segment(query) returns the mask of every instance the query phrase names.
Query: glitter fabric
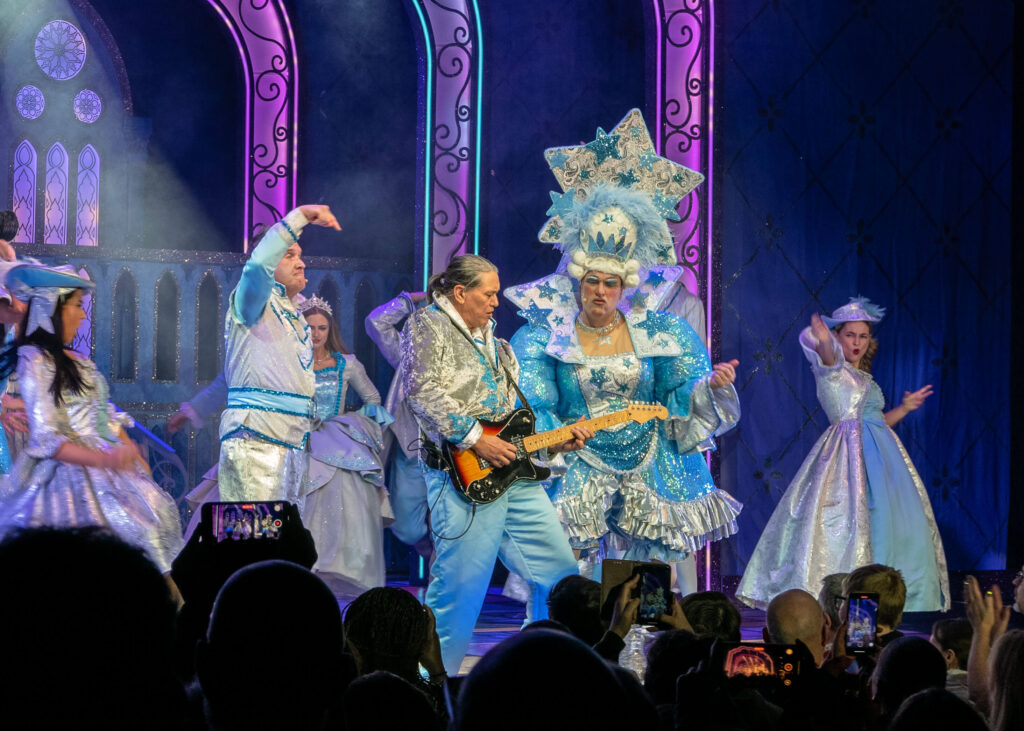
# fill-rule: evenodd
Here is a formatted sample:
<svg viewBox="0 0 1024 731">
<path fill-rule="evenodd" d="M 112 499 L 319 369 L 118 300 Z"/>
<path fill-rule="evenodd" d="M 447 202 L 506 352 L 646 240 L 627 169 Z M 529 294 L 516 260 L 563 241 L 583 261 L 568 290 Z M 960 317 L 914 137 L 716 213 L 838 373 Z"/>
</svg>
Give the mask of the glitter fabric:
<svg viewBox="0 0 1024 731">
<path fill-rule="evenodd" d="M 309 327 L 281 284 L 274 281 L 274 271 L 307 221 L 298 208 L 270 229 L 253 251 L 244 268 L 240 282 L 232 292 L 225 321 L 225 373 L 229 397 L 220 421 L 221 447 L 219 477 L 221 496 L 229 500 L 299 500 L 306 482 L 305 451 L 314 412 L 315 381 L 312 368 L 312 340 Z M 260 442 L 267 447 L 265 456 L 258 455 Z M 295 454 L 283 454 L 280 448 L 290 449 Z"/>
<path fill-rule="evenodd" d="M 385 407 L 395 420 L 388 431 L 397 443 L 398 447 L 407 458 L 413 459 L 417 457 L 416 443 L 419 437 L 419 428 L 405 398 L 399 369 L 401 357 L 401 332 L 398 326 L 418 308 L 408 293 L 403 293 L 373 310 L 367 317 L 365 323 L 367 333 L 376 344 L 384 356 L 396 371 L 384 403 Z M 421 490 L 425 496 L 425 486 Z"/>
<path fill-rule="evenodd" d="M 408 321 L 402 333 L 402 375 L 405 392 L 420 426 L 429 438 L 438 444 L 448 440 L 465 449 L 475 443 L 482 431 L 477 419 L 498 420 L 514 410 L 517 396 L 503 369 L 494 365 L 492 353 L 497 353 L 514 379 L 518 377 L 518 364 L 507 343 L 493 338 L 493 320 L 484 329 L 484 344 L 476 344 L 461 318 L 446 297 L 437 294 L 434 305 L 418 311 Z"/>
<path fill-rule="evenodd" d="M 622 306 L 634 351 L 614 355 L 586 356 L 573 323 L 578 312 L 574 300 L 568 303 L 559 295 L 570 287 L 568 278 L 555 274 L 536 282 L 508 289 L 505 296 L 524 309 L 537 300 L 542 308 L 552 308 L 544 326 L 526 325 L 511 340 L 522 367 L 520 385 L 538 416 L 538 430 L 556 428 L 584 416 L 589 418 L 624 408 L 631 401 L 651 401 L 665 404 L 670 416 L 665 422 L 628 423 L 597 433 L 584 450 L 564 455 L 565 473 L 553 482 L 550 491 L 555 507 L 574 547 L 591 551 L 612 547 L 632 558 L 677 561 L 703 544 L 735 533 L 740 504 L 714 485 L 702 452 L 714 448 L 713 437 L 733 427 L 739 419 L 738 396 L 731 385 L 717 390 L 710 387 L 710 361 L 697 335 L 678 317 L 649 308 L 670 291 L 676 278 L 668 267 L 649 276 Z"/>
<path fill-rule="evenodd" d="M 884 423 L 882 392 L 869 373 L 854 368 L 844 361 L 841 345 L 830 335 L 835 363 L 826 367 L 815 349 L 817 342 L 809 327 L 800 334 L 800 343 L 815 376 L 818 399 L 831 424 L 811 450 L 766 525 L 737 590 L 737 598 L 753 606 L 764 606 L 781 591 L 799 587 L 817 595 L 825 575 L 876 562 L 900 569 L 907 588 L 906 611 L 944 611 L 950 607 L 947 567 L 942 543 L 925 487 L 897 435 Z"/>
<path fill-rule="evenodd" d="M 383 430 L 392 420 L 380 404 L 380 396 L 356 356 L 334 353 L 335 366 L 316 371 L 317 422 L 310 438 L 310 463 L 302 518 L 314 539 L 318 555 L 314 570 L 328 581 L 335 591 L 348 595 L 356 595 L 370 588 L 384 585 L 383 527 L 382 508 L 387 503 L 384 491 Z M 360 412 L 344 413 L 346 393 L 350 385 L 364 402 Z"/>
<path fill-rule="evenodd" d="M 39 349 L 23 345 L 19 352 L 18 378 L 30 425 L 28 442 L 14 466 L 6 493 L 0 496 L 0 532 L 13 528 L 45 525 L 61 527 L 97 525 L 109 528 L 127 542 L 144 549 L 162 572 L 168 572 L 172 561 L 182 546 L 181 530 L 177 509 L 172 499 L 138 468 L 122 471 L 75 465 L 55 459 L 55 455 L 63 444 L 70 443 L 96 450 L 109 450 L 120 444 L 116 433 L 120 427 L 131 423 L 130 417 L 113 410 L 108 403 L 108 384 L 90 360 L 78 359 L 77 364 L 86 387 L 81 394 L 64 391 L 62 405 L 55 405 L 49 390 L 55 374 L 53 361 Z"/>
</svg>

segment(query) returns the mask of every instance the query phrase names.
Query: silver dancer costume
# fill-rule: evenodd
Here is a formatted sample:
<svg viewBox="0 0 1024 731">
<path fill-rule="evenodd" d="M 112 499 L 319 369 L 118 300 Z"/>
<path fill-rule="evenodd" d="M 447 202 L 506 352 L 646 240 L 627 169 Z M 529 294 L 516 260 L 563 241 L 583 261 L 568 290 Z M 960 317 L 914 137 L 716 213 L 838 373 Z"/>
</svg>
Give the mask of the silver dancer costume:
<svg viewBox="0 0 1024 731">
<path fill-rule="evenodd" d="M 231 295 L 225 323 L 225 369 L 229 399 L 220 421 L 219 483 L 221 500 L 231 501 L 283 499 L 301 505 L 308 466 L 307 443 L 315 409 L 312 340 L 308 325 L 281 285 L 274 280 L 274 270 L 308 221 L 297 208 L 267 232 L 246 263 L 239 283 Z"/>
<path fill-rule="evenodd" d="M 404 292 L 376 308 L 365 318 L 365 330 L 384 356 L 396 371 L 386 398 L 385 407 L 395 419 L 385 433 L 385 458 L 388 465 L 390 501 L 396 519 L 390 527 L 393 534 L 406 544 L 414 545 L 427 535 L 427 488 L 418 464 L 419 427 L 406 399 L 399 370 L 401 355 L 401 339 L 399 326 L 418 308 L 410 295 Z"/>
</svg>

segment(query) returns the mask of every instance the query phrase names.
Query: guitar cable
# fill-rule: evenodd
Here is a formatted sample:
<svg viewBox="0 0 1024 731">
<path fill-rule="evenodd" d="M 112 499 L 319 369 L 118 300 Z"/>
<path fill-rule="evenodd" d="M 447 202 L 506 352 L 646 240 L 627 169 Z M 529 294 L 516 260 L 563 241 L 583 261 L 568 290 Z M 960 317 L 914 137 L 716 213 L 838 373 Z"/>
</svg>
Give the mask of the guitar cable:
<svg viewBox="0 0 1024 731">
<path fill-rule="evenodd" d="M 421 453 L 426 466 L 444 474 L 444 482 L 433 504 L 428 507 L 428 516 L 434 513 L 434 509 L 443 495 L 444 491 L 451 483 L 447 466 L 441 456 L 441 452 L 433 442 L 419 437 L 408 446 L 408 451 Z M 452 541 L 460 538 L 468 533 L 475 519 L 477 504 L 473 502 L 470 520 L 464 531 L 455 536 L 443 536 L 434 529 L 432 522 L 429 524 L 431 535 L 438 540 Z"/>
</svg>

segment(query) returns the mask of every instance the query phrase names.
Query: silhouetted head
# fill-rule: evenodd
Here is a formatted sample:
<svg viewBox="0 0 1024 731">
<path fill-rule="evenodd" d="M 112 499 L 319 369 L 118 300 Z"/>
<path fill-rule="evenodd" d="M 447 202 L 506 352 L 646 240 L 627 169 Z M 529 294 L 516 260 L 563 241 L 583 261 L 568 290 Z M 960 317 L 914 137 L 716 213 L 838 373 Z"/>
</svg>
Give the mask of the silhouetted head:
<svg viewBox="0 0 1024 731">
<path fill-rule="evenodd" d="M 600 640 L 607 628 L 601 619 L 601 585 L 597 582 L 579 575 L 571 575 L 563 578 L 551 589 L 547 601 L 549 612 L 549 618 L 561 623 L 586 644 L 592 646 Z"/>
<path fill-rule="evenodd" d="M 345 731 L 441 731 L 442 725 L 430 702 L 422 691 L 406 680 L 386 671 L 376 671 L 352 681 L 345 693 L 341 704 Z"/>
<path fill-rule="evenodd" d="M 875 699 L 880 705 L 884 714 L 891 715 L 898 709 L 902 702 L 915 693 L 930 688 L 945 689 L 946 667 L 940 651 L 924 638 L 906 636 L 894 640 L 882 650 L 872 678 L 872 686 Z"/>
<path fill-rule="evenodd" d="M 4 628 L 3 661 L 0 665 L 0 700 L 4 727 L 23 729 L 84 728 L 137 729 L 141 718 L 153 729 L 177 728 L 184 709 L 184 694 L 180 682 L 173 676 L 172 645 L 175 608 L 163 576 L 142 550 L 128 545 L 104 528 L 88 527 L 67 529 L 39 528 L 17 531 L 6 536 L 0 544 L 0 575 L 5 585 L 0 605 L 0 627 Z"/>
<path fill-rule="evenodd" d="M 518 731 L 523 728 L 540 729 L 567 729 L 629 728 L 635 715 L 629 695 L 619 683 L 612 671 L 596 653 L 577 638 L 548 629 L 517 634 L 499 643 L 480 660 L 463 683 L 457 703 L 453 728 L 457 731 L 486 728 L 492 731 Z"/>
<path fill-rule="evenodd" d="M 678 677 L 697 667 L 700 662 L 708 660 L 713 639 L 709 638 L 698 639 L 692 632 L 684 630 L 676 630 L 661 633 L 648 650 L 648 664 L 644 679 L 644 687 L 655 704 L 673 704 L 676 698 L 676 685 Z"/>
<path fill-rule="evenodd" d="M 888 731 L 987 731 L 988 727 L 979 713 L 967 703 L 953 694 L 943 689 L 932 688 L 915 693 L 909 697 L 902 703 L 888 727 Z"/>
<path fill-rule="evenodd" d="M 347 641 L 355 656 L 361 675 L 383 669 L 409 680 L 417 677 L 417 665 L 426 637 L 429 620 L 425 608 L 407 591 L 391 587 L 381 587 L 368 590 L 358 597 L 346 609 L 344 623 Z"/>
<path fill-rule="evenodd" d="M 741 639 L 740 630 L 741 614 L 723 593 L 715 591 L 703 591 L 688 595 L 681 600 L 680 605 L 695 634 L 701 637 L 710 637 L 737 642 Z"/>
<path fill-rule="evenodd" d="M 257 563 L 237 571 L 224 585 L 216 598 L 205 641 L 197 646 L 196 671 L 206 699 L 211 723 L 216 729 L 317 727 L 322 721 L 330 703 L 338 699 L 351 678 L 352 667 L 343 654 L 344 643 L 340 611 L 336 599 L 324 583 L 305 568 L 288 562 L 276 560 Z M 260 712 L 250 711 L 255 702 Z"/>
</svg>

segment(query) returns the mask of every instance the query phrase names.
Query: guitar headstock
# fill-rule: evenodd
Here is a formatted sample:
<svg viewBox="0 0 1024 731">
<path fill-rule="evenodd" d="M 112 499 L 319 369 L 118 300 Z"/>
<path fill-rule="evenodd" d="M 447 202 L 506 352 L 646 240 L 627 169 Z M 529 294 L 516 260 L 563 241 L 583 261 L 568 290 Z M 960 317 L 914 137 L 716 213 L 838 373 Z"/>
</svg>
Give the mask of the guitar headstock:
<svg viewBox="0 0 1024 731">
<path fill-rule="evenodd" d="M 631 402 L 626 409 L 629 419 L 638 423 L 644 423 L 654 418 L 663 420 L 668 418 L 668 410 L 664 405 L 651 402 Z"/>
</svg>

